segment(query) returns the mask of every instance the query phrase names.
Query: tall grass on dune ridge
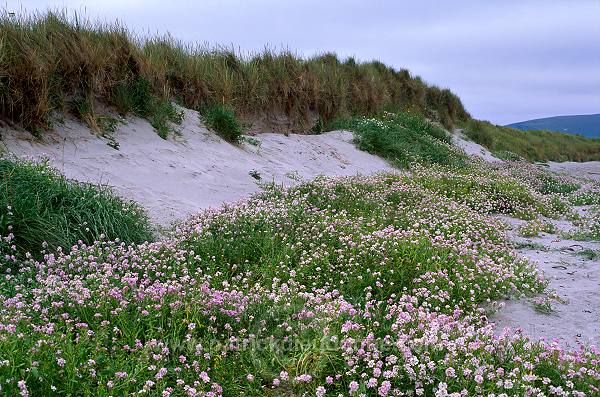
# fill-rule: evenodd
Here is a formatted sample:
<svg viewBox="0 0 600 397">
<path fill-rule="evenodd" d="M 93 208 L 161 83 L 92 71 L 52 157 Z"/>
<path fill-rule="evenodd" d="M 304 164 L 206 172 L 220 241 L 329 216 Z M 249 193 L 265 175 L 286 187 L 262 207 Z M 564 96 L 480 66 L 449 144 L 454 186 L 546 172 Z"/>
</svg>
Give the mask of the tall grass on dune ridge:
<svg viewBox="0 0 600 397">
<path fill-rule="evenodd" d="M 508 127 L 498 126 L 485 121 L 481 121 L 472 119 L 463 125 L 466 135 L 474 141 L 488 148 L 500 157 L 508 160 L 520 157 L 532 161 L 595 161 L 600 160 L 600 138 L 589 138 L 578 135 L 546 131 L 524 131 Z"/>
<path fill-rule="evenodd" d="M 98 101 L 115 106 L 123 113 L 132 112 L 150 119 L 153 112 L 164 110 L 163 102 L 173 100 L 188 108 L 199 109 L 216 104 L 232 106 L 239 115 L 284 114 L 296 125 L 306 124 L 312 116 L 317 116 L 324 122 L 348 114 L 373 114 L 386 109 L 411 110 L 436 120 L 448 127 L 461 120 L 466 121 L 469 117 L 458 97 L 447 90 L 428 85 L 405 70 L 398 71 L 377 61 L 360 63 L 351 58 L 342 61 L 333 54 L 324 54 L 305 60 L 289 51 L 265 50 L 260 54 L 242 55 L 231 49 L 205 47 L 185 44 L 168 35 L 143 40 L 131 34 L 126 27 L 117 23 L 101 23 L 70 16 L 65 11 L 30 15 L 10 15 L 6 12 L 0 15 L 0 117 L 34 131 L 40 132 L 49 127 L 51 111 L 69 109 L 73 103 L 86 103 L 92 116 Z M 122 98 L 134 98 L 140 85 L 147 85 L 148 90 L 143 94 L 152 97 L 141 102 L 153 105 L 141 112 Z"/>
</svg>

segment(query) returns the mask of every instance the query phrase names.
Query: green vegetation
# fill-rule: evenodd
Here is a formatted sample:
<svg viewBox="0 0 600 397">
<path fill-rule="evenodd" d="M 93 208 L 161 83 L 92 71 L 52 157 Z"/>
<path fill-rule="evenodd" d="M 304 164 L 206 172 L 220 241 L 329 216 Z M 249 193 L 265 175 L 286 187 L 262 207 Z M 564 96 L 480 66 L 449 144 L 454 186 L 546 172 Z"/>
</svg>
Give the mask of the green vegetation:
<svg viewBox="0 0 600 397">
<path fill-rule="evenodd" d="M 572 232 L 566 234 L 565 237 L 574 239 L 579 240 L 587 240 L 600 241 L 600 205 L 594 205 L 590 207 L 585 216 L 582 217 L 577 221 L 579 225 L 578 229 Z"/>
<path fill-rule="evenodd" d="M 539 192 L 543 194 L 552 194 L 550 193 L 564 194 L 564 195 L 578 191 L 581 187 L 580 183 L 575 183 L 568 181 L 564 181 L 548 173 L 544 174 L 540 174 L 538 178 L 541 184 L 539 188 Z"/>
<path fill-rule="evenodd" d="M 530 242 L 517 242 L 512 244 L 515 249 L 518 250 L 533 250 L 544 251 L 548 251 L 548 248 L 542 244 Z"/>
<path fill-rule="evenodd" d="M 17 255 L 22 256 L 28 252 L 36 256 L 47 247 L 50 252 L 59 247 L 67 249 L 81 241 L 90 245 L 101 238 L 112 240 L 118 239 L 127 243 L 139 243 L 152 238 L 152 232 L 146 216 L 141 207 L 132 202 L 126 202 L 114 195 L 110 189 L 76 182 L 68 180 L 44 163 L 38 163 L 0 159 L 0 236 L 6 236 L 12 232 Z"/>
<path fill-rule="evenodd" d="M 597 186 L 595 189 L 588 189 L 571 192 L 568 196 L 569 202 L 573 205 L 579 206 L 590 205 L 600 205 L 600 190 Z"/>
<path fill-rule="evenodd" d="M 600 259 L 600 250 L 595 250 L 587 248 L 588 249 L 583 249 L 579 251 L 576 251 L 575 254 L 584 257 L 585 259 L 592 260 Z"/>
<path fill-rule="evenodd" d="M 168 97 L 160 99 L 154 96 L 149 82 L 142 76 L 137 76 L 129 81 L 117 83 L 113 89 L 109 100 L 117 108 L 120 113 L 125 114 L 133 113 L 138 116 L 148 119 L 159 135 L 165 140 L 172 128 L 169 126 L 169 122 L 180 124 L 183 119 L 183 112 L 177 109 Z"/>
<path fill-rule="evenodd" d="M 465 204 L 481 213 L 492 214 L 509 214 L 518 218 L 531 220 L 538 214 L 553 218 L 557 218 L 567 213 L 569 207 L 557 195 L 545 196 L 536 191 L 534 186 L 509 174 L 502 169 L 496 170 L 490 166 L 483 167 L 475 165 L 471 165 L 460 169 L 450 170 L 434 167 L 423 167 L 416 170 L 412 178 L 413 182 L 419 185 L 432 190 L 439 194 Z"/>
<path fill-rule="evenodd" d="M 94 115 L 99 101 L 113 106 L 123 113 L 133 113 L 149 119 L 163 137 L 168 131 L 167 122 L 178 117 L 171 103 L 172 99 L 187 108 L 199 110 L 217 104 L 233 107 L 238 115 L 249 117 L 256 115 L 285 115 L 295 125 L 306 125 L 315 112 L 323 123 L 338 117 L 351 114 L 373 114 L 386 109 L 411 110 L 436 120 L 449 128 L 458 121 L 466 121 L 469 117 L 458 98 L 449 91 L 428 85 L 405 70 L 398 71 L 379 62 L 358 63 L 352 58 L 342 61 L 332 54 L 324 54 L 303 60 L 289 51 L 277 52 L 266 50 L 262 53 L 243 56 L 227 48 L 211 49 L 183 44 L 169 36 L 152 38 L 144 41 L 134 39 L 124 26 L 117 24 L 95 23 L 82 19 L 69 18 L 66 13 L 51 13 L 29 16 L 2 14 L 0 18 L 0 52 L 3 58 L 0 73 L 0 117 L 37 133 L 50 127 L 52 110 L 72 110 L 79 114 L 84 103 L 85 113 Z M 80 108 L 73 104 L 72 98 L 76 98 Z"/>
<path fill-rule="evenodd" d="M 523 131 L 513 128 L 498 126 L 485 121 L 472 120 L 465 123 L 463 127 L 466 135 L 474 141 L 486 147 L 495 153 L 500 153 L 501 157 L 510 157 L 514 159 L 521 157 L 531 161 L 587 161 L 600 160 L 600 139 L 594 138 L 588 138 L 576 135 L 545 131 Z"/>
<path fill-rule="evenodd" d="M 106 190 L 68 182 L 43 164 L 5 162 L 4 181 L 11 213 L 3 217 L 0 244 L 0 273 L 7 275 L 0 284 L 0 384 L 5 394 L 124 395 L 143 393 L 152 396 L 200 395 L 231 396 L 295 395 L 397 395 L 422 387 L 424 395 L 450 395 L 464 390 L 523 395 L 534 388 L 546 394 L 560 386 L 592 395 L 599 354 L 585 348 L 558 355 L 553 345 L 529 340 L 523 334 L 506 332 L 495 336 L 480 307 L 513 296 L 528 297 L 537 311 L 548 313 L 554 310 L 546 282 L 534 266 L 513 252 L 502 222 L 486 215 L 500 213 L 531 220 L 523 233 L 557 232 L 539 218 L 568 214 L 568 200 L 584 191 L 576 181 L 524 162 L 489 164 L 469 158 L 449 146 L 446 131 L 413 114 L 383 114 L 377 119 L 353 118 L 337 121 L 354 129 L 358 141 L 365 135 L 374 150 L 400 165 L 409 164 L 411 172 L 337 178 L 321 177 L 287 189 L 264 183 L 265 190 L 251 198 L 192 216 L 158 242 L 133 245 L 111 240 L 125 235 L 131 229 L 148 231 L 144 215 L 134 206 L 132 210 Z M 33 260 L 24 253 L 28 245 L 37 250 L 44 232 L 53 231 L 83 243 Z M 592 208 L 581 224 L 582 237 L 593 239 L 600 210 Z M 397 147 L 394 138 L 402 134 L 418 144 Z M 108 220 L 106 225 L 79 218 L 82 205 L 87 216 Z M 416 372 L 424 351 L 431 352 L 429 365 Z M 108 239 L 101 239 L 90 230 L 114 230 Z M 20 219 L 44 219 L 44 224 L 15 222 Z M 96 208 L 115 209 L 98 216 L 91 216 Z M 494 379 L 476 373 L 484 366 Z M 124 240 L 130 242 L 146 238 L 139 235 Z M 382 366 L 369 366 L 376 356 Z M 255 169 L 248 175 L 261 179 Z"/>
<path fill-rule="evenodd" d="M 328 125 L 328 130 L 343 129 L 353 131 L 355 137 L 354 141 L 360 149 L 380 156 L 388 160 L 394 165 L 407 168 L 419 164 L 438 164 L 458 166 L 464 166 L 467 161 L 466 156 L 450 145 L 450 136 L 444 129 L 431 123 L 421 116 L 405 112 L 393 113 L 386 112 L 376 118 L 356 117 L 336 120 Z"/>
<path fill-rule="evenodd" d="M 201 117 L 206 126 L 212 129 L 220 136 L 227 141 L 233 143 L 239 143 L 242 139 L 242 127 L 235 114 L 234 109 L 224 106 L 218 105 L 214 105 L 204 109 L 201 113 Z"/>
<path fill-rule="evenodd" d="M 555 226 L 553 223 L 539 219 L 534 219 L 521 226 L 519 229 L 520 235 L 524 237 L 538 237 L 542 233 L 555 234 L 557 231 Z"/>
<path fill-rule="evenodd" d="M 159 242 L 134 246 L 104 241 L 49 256 L 38 262 L 22 259 L 0 285 L 0 384 L 5 395 L 76 395 L 221 396 L 340 395 L 395 396 L 418 390 L 421 395 L 459 395 L 463 389 L 479 394 L 525 395 L 532 390 L 546 395 L 567 385 L 574 395 L 595 395 L 598 353 L 585 348 L 557 353 L 555 345 L 529 340 L 522 333 L 507 331 L 495 336 L 480 306 L 514 295 L 531 297 L 545 290 L 546 283 L 533 265 L 518 257 L 509 246 L 501 222 L 483 214 L 506 200 L 516 200 L 507 209 L 531 205 L 532 213 L 545 206 L 546 195 L 489 195 L 488 185 L 473 183 L 468 175 L 455 175 L 471 186 L 462 193 L 468 206 L 447 197 L 445 175 L 412 178 L 408 175 L 384 174 L 370 177 L 320 178 L 286 190 L 273 186 L 255 197 L 193 216 Z M 534 300 L 537 310 L 551 310 L 549 300 Z M 505 176 L 520 191 L 534 191 Z M 0 251 L 8 248 L 1 238 Z"/>
</svg>

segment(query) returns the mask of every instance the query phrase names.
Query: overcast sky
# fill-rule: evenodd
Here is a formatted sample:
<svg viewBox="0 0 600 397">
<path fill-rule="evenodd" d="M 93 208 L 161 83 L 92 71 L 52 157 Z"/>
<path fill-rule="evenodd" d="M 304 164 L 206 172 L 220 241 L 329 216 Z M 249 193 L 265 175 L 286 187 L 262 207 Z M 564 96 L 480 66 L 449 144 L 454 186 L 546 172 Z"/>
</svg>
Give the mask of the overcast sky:
<svg viewBox="0 0 600 397">
<path fill-rule="evenodd" d="M 600 0 L 538 1 L 483 0 L 479 1 L 381 1 L 321 0 L 289 1 L 285 0 L 143 1 L 138 0 L 40 1 L 9 0 L 5 5 L 10 11 L 29 10 L 63 7 L 106 20 L 118 19 L 141 34 L 169 33 L 178 38 L 186 41 L 233 45 L 244 51 L 257 51 L 268 45 L 272 47 L 285 47 L 307 56 L 326 51 L 334 51 L 343 57 L 352 55 L 361 60 L 377 59 L 399 68 L 406 68 L 430 83 L 449 88 L 460 96 L 467 109 L 473 116 L 501 124 L 554 115 L 600 113 Z"/>
</svg>

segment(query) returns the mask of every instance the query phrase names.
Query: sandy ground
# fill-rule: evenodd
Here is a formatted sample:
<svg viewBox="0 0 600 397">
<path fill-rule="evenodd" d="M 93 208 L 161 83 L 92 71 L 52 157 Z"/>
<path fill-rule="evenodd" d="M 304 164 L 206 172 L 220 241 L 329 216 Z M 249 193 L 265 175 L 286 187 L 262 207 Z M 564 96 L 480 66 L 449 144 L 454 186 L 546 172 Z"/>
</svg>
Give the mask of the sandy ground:
<svg viewBox="0 0 600 397">
<path fill-rule="evenodd" d="M 571 162 L 565 162 L 561 163 L 551 162 L 548 163 L 550 170 L 560 173 L 566 173 L 575 176 L 587 178 L 594 180 L 600 181 L 600 161 L 592 161 L 590 162 L 581 163 Z"/>
<path fill-rule="evenodd" d="M 462 132 L 463 131 L 459 129 L 454 131 L 452 135 L 453 139 L 453 144 L 457 146 L 471 156 L 476 156 L 488 162 L 493 162 L 502 161 L 497 158 L 493 156 L 491 152 L 486 148 L 468 139 Z"/>
<path fill-rule="evenodd" d="M 548 314 L 536 311 L 531 300 L 513 300 L 505 302 L 505 306 L 490 318 L 496 325 L 499 332 L 505 327 L 522 328 L 524 333 L 535 339 L 543 338 L 548 341 L 555 339 L 565 348 L 575 348 L 580 344 L 600 346 L 600 261 L 587 259 L 581 255 L 581 250 L 588 249 L 600 251 L 600 243 L 569 240 L 561 238 L 558 234 L 549 234 L 543 233 L 540 237 L 526 238 L 519 236 L 518 227 L 526 222 L 503 216 L 504 221 L 509 225 L 509 236 L 515 245 L 519 253 L 535 263 L 549 281 L 549 289 L 555 291 L 563 302 L 553 304 L 554 311 Z M 574 227 L 570 221 L 553 221 L 558 233 L 568 231 Z"/>
<path fill-rule="evenodd" d="M 546 314 L 535 310 L 532 300 L 512 300 L 504 302 L 504 306 L 489 319 L 496 324 L 497 332 L 501 332 L 504 327 L 522 328 L 524 333 L 535 339 L 556 340 L 565 348 L 576 348 L 579 344 L 600 346 L 600 260 L 586 259 L 580 252 L 585 249 L 600 251 L 600 242 L 584 242 L 565 239 L 557 234 L 543 234 L 539 237 L 525 238 L 520 236 L 518 229 L 525 221 L 507 217 L 501 217 L 508 227 L 508 235 L 519 253 L 535 263 L 549 281 L 549 289 L 556 292 L 563 303 L 553 303 L 553 312 Z M 548 166 L 551 171 L 600 181 L 600 162 L 588 162 L 584 163 L 568 162 L 562 163 L 549 162 Z M 458 129 L 453 135 L 454 144 L 463 149 L 467 154 L 479 157 L 488 162 L 500 161 L 485 148 L 466 138 Z M 570 221 L 553 221 L 558 233 L 569 231 L 575 227 Z M 578 208 L 581 213 L 585 213 L 585 208 Z"/>
<path fill-rule="evenodd" d="M 36 158 L 47 157 L 52 165 L 70 178 L 113 186 L 118 194 L 141 203 L 146 207 L 152 220 L 164 226 L 201 209 L 237 200 L 260 190 L 259 181 L 249 174 L 260 175 L 260 182 L 275 182 L 287 185 L 295 183 L 300 179 L 310 179 L 320 174 L 339 175 L 371 174 L 392 169 L 382 158 L 357 150 L 351 142 L 352 133 L 339 131 L 318 135 L 284 135 L 267 133 L 257 136 L 260 146 L 244 143 L 238 146 L 227 143 L 201 125 L 197 112 L 186 109 L 179 135 L 165 140 L 161 139 L 145 119 L 131 118 L 124 124 L 120 124 L 113 137 L 119 144 L 118 151 L 109 146 L 107 139 L 99 138 L 75 120 L 68 119 L 53 131 L 45 134 L 42 142 L 36 141 L 29 133 L 12 131 L 1 135 L 8 153 Z"/>
</svg>

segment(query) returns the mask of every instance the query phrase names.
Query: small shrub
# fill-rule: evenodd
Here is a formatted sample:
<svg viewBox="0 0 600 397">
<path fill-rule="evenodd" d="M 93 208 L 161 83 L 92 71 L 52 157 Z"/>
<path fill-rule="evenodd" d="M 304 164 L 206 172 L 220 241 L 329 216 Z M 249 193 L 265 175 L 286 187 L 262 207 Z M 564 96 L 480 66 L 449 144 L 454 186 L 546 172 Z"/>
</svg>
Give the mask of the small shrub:
<svg viewBox="0 0 600 397">
<path fill-rule="evenodd" d="M 587 214 L 578 221 L 579 225 L 578 229 L 576 231 L 566 234 L 565 237 L 574 239 L 579 240 L 587 240 L 600 241 L 600 205 L 594 205 L 589 209 Z"/>
<path fill-rule="evenodd" d="M 585 258 L 585 259 L 592 260 L 600 259 L 600 250 L 595 250 L 587 248 L 579 251 L 576 254 Z"/>
<path fill-rule="evenodd" d="M 259 148 L 261 147 L 261 141 L 253 136 L 243 135 L 240 137 L 240 142 L 245 142 L 253 146 L 255 146 Z"/>
<path fill-rule="evenodd" d="M 168 100 L 163 100 L 155 102 L 150 121 L 151 125 L 154 127 L 160 137 L 164 139 L 168 137 L 169 132 L 174 132 L 173 128 L 169 125 L 169 121 L 176 124 L 181 124 L 184 116 L 182 111 L 178 110 L 172 102 Z"/>
<path fill-rule="evenodd" d="M 96 116 L 96 121 L 101 131 L 106 134 L 111 134 L 115 132 L 116 132 L 117 126 L 119 124 L 119 120 L 113 117 L 107 116 L 98 116 L 97 118 Z"/>
<path fill-rule="evenodd" d="M 539 191 L 543 194 L 553 194 L 551 193 L 565 194 L 572 193 L 578 190 L 582 186 L 578 184 L 565 181 L 562 181 L 558 178 L 550 175 L 546 175 L 542 174 L 539 177 L 541 184 Z"/>
<path fill-rule="evenodd" d="M 570 194 L 568 198 L 570 203 L 575 206 L 594 205 L 600 205 L 600 190 L 586 189 L 588 190 L 575 191 Z"/>
<path fill-rule="evenodd" d="M 259 181 L 262 179 L 261 173 L 259 171 L 255 170 L 251 170 L 249 173 L 250 176 Z"/>
<path fill-rule="evenodd" d="M 207 108 L 201 112 L 201 119 L 206 125 L 208 127 L 213 130 L 221 137 L 227 141 L 233 143 L 237 143 L 241 140 L 242 134 L 242 127 L 235 114 L 234 110 L 230 107 L 218 105 L 214 105 Z"/>
</svg>

